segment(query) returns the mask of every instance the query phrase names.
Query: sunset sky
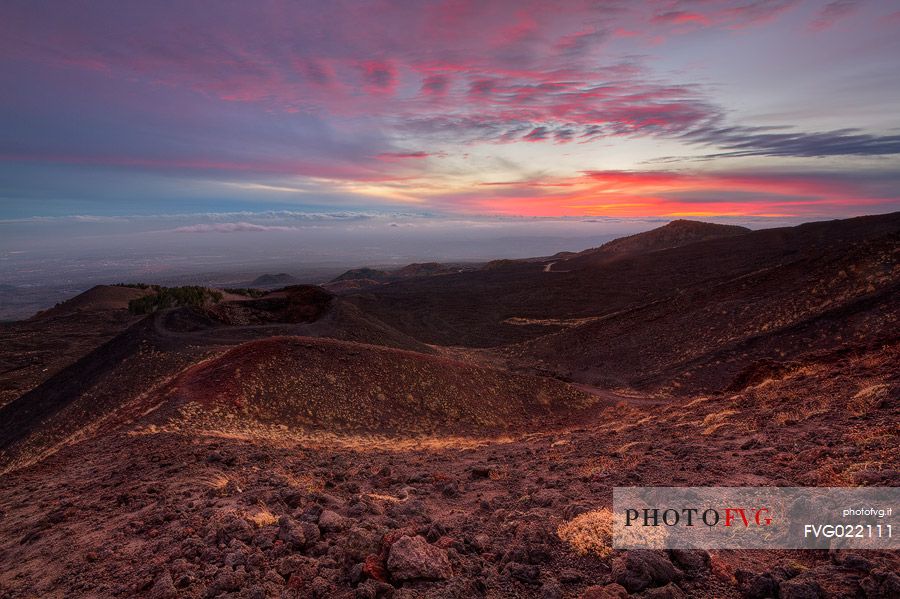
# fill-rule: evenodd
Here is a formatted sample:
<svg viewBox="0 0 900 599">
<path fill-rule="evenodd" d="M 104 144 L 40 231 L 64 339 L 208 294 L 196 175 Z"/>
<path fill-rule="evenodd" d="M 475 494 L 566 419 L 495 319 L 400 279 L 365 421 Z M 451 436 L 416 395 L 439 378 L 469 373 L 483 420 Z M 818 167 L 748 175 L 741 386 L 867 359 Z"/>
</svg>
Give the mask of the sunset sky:
<svg viewBox="0 0 900 599">
<path fill-rule="evenodd" d="M 697 0 L 564 2 L 472 1 L 74 2 L 5 1 L 0 8 L 0 218 L 10 223 L 48 217 L 250 213 L 261 211 L 404 213 L 444 216 L 757 217 L 812 219 L 900 210 L 900 4 L 890 1 Z"/>
</svg>

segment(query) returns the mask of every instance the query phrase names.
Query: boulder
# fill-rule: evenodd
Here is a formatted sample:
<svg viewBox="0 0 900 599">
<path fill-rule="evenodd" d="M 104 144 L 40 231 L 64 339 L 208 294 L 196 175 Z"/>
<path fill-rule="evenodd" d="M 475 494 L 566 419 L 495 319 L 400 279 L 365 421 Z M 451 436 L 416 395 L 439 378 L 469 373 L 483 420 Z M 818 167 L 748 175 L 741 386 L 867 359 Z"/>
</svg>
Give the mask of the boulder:
<svg viewBox="0 0 900 599">
<path fill-rule="evenodd" d="M 644 593 L 643 597 L 647 599 L 687 599 L 687 595 L 674 583 L 670 583 L 664 586 L 651 589 Z"/>
<path fill-rule="evenodd" d="M 452 576 L 452 568 L 446 552 L 430 544 L 421 536 L 404 536 L 391 545 L 387 561 L 387 569 L 393 579 L 398 581 L 417 580 L 446 580 Z"/>
<path fill-rule="evenodd" d="M 894 572 L 879 569 L 872 571 L 870 575 L 861 581 L 860 585 L 867 599 L 884 599 L 900 597 L 900 575 Z"/>
<path fill-rule="evenodd" d="M 664 553 L 647 550 L 631 550 L 614 560 L 612 573 L 614 580 L 630 592 L 638 592 L 646 588 L 666 585 L 680 576 L 681 572 L 672 563 Z"/>
<path fill-rule="evenodd" d="M 278 538 L 285 542 L 288 546 L 295 549 L 303 547 L 306 543 L 306 539 L 303 528 L 299 522 L 289 516 L 280 516 L 279 522 Z"/>
<path fill-rule="evenodd" d="M 153 599 L 171 599 L 177 597 L 178 593 L 170 574 L 167 570 L 157 578 L 152 587 L 150 593 L 150 597 Z"/>
<path fill-rule="evenodd" d="M 808 579 L 795 578 L 783 581 L 779 584 L 778 593 L 779 599 L 819 599 L 825 596 L 823 589 L 816 581 Z"/>
<path fill-rule="evenodd" d="M 344 517 L 331 510 L 326 509 L 320 514 L 318 521 L 318 528 L 324 532 L 337 532 L 345 529 L 349 527 L 350 521 Z"/>
</svg>

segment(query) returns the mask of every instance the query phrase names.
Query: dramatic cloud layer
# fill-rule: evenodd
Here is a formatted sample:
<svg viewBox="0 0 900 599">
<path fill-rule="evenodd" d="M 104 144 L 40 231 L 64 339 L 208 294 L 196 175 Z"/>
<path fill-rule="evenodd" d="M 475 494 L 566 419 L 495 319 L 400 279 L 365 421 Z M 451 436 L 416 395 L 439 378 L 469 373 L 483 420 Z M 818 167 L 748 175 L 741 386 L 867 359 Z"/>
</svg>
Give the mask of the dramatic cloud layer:
<svg viewBox="0 0 900 599">
<path fill-rule="evenodd" d="M 287 205 L 303 211 L 416 209 L 444 213 L 653 216 L 686 215 L 760 215 L 835 216 L 897 209 L 900 144 L 899 19 L 892 1 L 686 0 L 625 1 L 461 0 L 218 3 L 205 1 L 122 3 L 111 0 L 87 3 L 10 1 L 0 6 L 0 216 L 11 218 L 58 214 L 127 214 L 190 211 L 266 210 Z M 257 231 L 247 221 L 189 231 Z"/>
</svg>

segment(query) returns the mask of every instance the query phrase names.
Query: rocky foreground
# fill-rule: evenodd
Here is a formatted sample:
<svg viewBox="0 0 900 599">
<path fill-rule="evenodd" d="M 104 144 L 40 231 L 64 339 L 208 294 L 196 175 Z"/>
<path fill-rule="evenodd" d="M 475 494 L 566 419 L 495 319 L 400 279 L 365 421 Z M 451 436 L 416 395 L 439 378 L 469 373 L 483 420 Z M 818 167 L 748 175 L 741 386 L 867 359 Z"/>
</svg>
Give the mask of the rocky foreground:
<svg viewBox="0 0 900 599">
<path fill-rule="evenodd" d="M 41 462 L 0 478 L 0 586 L 3 597 L 91 596 L 132 597 L 629 597 L 898 597 L 900 561 L 895 553 L 806 551 L 622 552 L 610 548 L 608 511 L 612 487 L 630 485 L 885 485 L 897 480 L 898 373 L 893 368 L 900 354 L 896 344 L 848 356 L 828 355 L 729 395 L 698 397 L 687 403 L 658 404 L 639 398 L 603 406 L 582 423 L 553 430 L 488 437 L 292 436 L 290 432 L 189 430 L 149 424 L 66 448 Z"/>
</svg>

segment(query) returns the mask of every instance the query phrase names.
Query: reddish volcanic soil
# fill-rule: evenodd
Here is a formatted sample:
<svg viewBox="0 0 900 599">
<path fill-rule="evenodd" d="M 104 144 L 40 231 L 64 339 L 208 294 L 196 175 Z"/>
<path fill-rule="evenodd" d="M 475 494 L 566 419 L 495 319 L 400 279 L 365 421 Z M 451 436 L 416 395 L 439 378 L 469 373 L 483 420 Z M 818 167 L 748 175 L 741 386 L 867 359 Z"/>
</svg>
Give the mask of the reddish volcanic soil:
<svg viewBox="0 0 900 599">
<path fill-rule="evenodd" d="M 0 597 L 101 597 L 586 598 L 892 598 L 900 596 L 900 558 L 895 551 L 618 551 L 611 547 L 609 510 L 614 486 L 895 486 L 900 480 L 900 338 L 897 334 L 900 218 L 888 216 L 765 232 L 739 232 L 643 251 L 671 233 L 627 242 L 641 251 L 568 272 L 544 271 L 546 261 L 510 262 L 462 274 L 428 273 L 339 297 L 315 287 L 296 286 L 258 298 L 163 311 L 140 320 L 118 309 L 78 321 L 63 316 L 8 325 L 3 365 L 31 347 L 38 366 L 4 372 L 9 398 L 0 415 Z"/>
<path fill-rule="evenodd" d="M 595 397 L 554 379 L 517 375 L 438 357 L 355 343 L 298 337 L 275 337 L 243 344 L 183 372 L 163 391 L 164 407 L 153 418 L 160 426 L 170 419 L 192 422 L 197 418 L 218 423 L 231 421 L 250 422 L 340 433 L 351 432 L 412 435 L 447 433 L 464 435 L 479 432 L 517 430 L 534 420 L 572 419 L 598 401 Z"/>
</svg>

